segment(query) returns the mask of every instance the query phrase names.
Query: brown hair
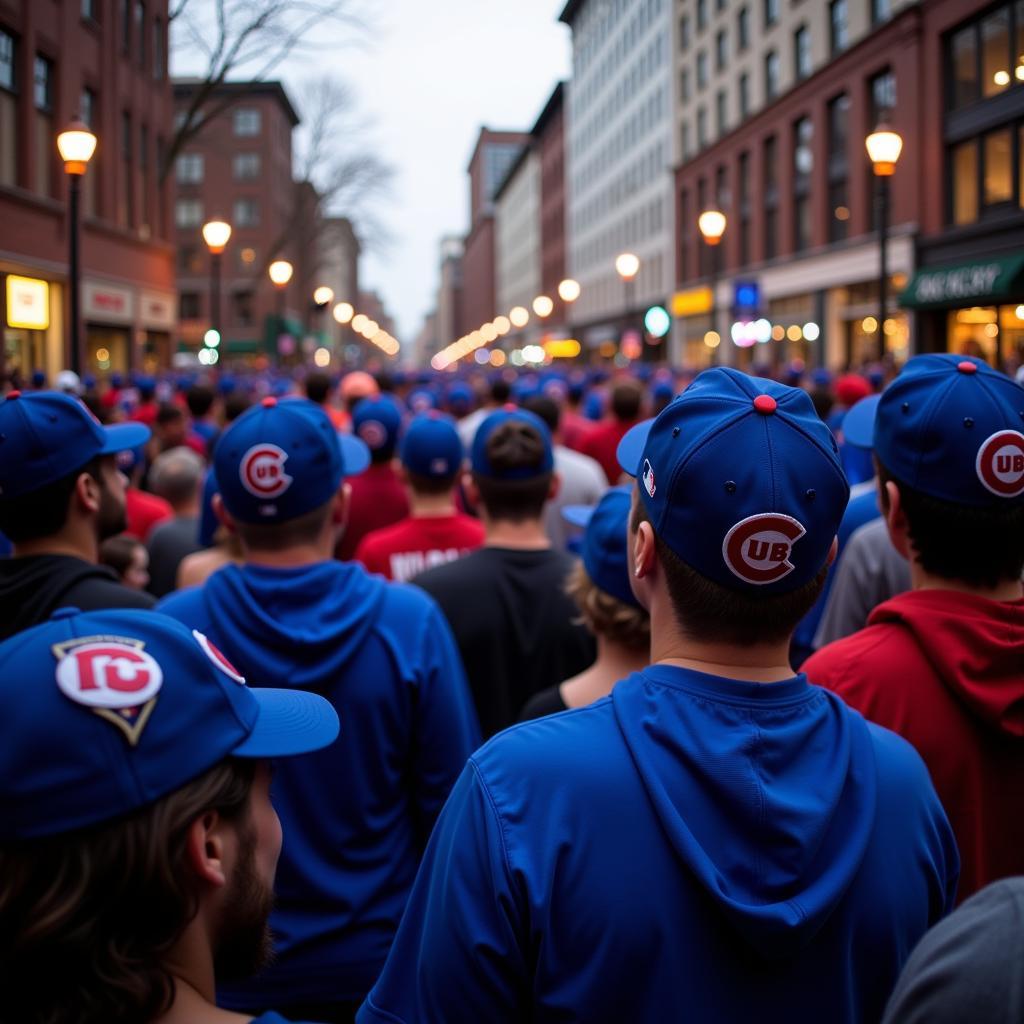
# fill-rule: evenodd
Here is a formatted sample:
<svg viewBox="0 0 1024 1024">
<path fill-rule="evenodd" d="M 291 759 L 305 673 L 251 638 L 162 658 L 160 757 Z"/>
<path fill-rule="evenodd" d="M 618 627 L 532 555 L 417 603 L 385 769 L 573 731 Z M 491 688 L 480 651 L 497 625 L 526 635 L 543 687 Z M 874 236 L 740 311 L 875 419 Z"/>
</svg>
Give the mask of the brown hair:
<svg viewBox="0 0 1024 1024">
<path fill-rule="evenodd" d="M 246 823 L 256 762 L 228 759 L 172 794 L 130 816 L 73 833 L 0 844 L 0 1021 L 28 1024 L 147 1024 L 171 1007 L 175 983 L 161 962 L 199 909 L 199 890 L 194 878 L 182 866 L 189 827 L 204 813 L 215 809 L 224 819 Z"/>
<path fill-rule="evenodd" d="M 583 624 L 592 634 L 602 636 L 611 641 L 636 650 L 648 650 L 650 645 L 650 620 L 646 610 L 622 602 L 597 586 L 592 580 L 582 563 L 578 562 L 570 573 L 565 586 L 566 592 L 579 609 Z"/>
<path fill-rule="evenodd" d="M 552 473 L 539 471 L 545 459 L 545 444 L 538 430 L 528 423 L 510 419 L 496 428 L 487 439 L 486 453 L 489 464 L 499 474 L 532 469 L 538 470 L 536 475 L 519 478 L 488 477 L 473 473 L 473 479 L 480 491 L 482 501 L 491 519 L 517 523 L 540 518 L 549 493 Z"/>
</svg>

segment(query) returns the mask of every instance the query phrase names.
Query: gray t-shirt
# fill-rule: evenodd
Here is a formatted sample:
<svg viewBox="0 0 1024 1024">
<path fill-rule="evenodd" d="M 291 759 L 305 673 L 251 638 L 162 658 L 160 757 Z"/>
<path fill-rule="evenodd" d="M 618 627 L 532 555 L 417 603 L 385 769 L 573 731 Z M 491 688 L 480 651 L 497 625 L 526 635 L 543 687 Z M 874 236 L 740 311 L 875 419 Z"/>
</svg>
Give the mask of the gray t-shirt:
<svg viewBox="0 0 1024 1024">
<path fill-rule="evenodd" d="M 186 556 L 202 549 L 198 539 L 198 517 L 177 517 L 159 524 L 151 531 L 147 544 L 150 561 L 149 567 L 150 581 L 148 591 L 158 598 L 167 595 L 175 589 L 178 569 L 181 562 Z"/>
<path fill-rule="evenodd" d="M 545 504 L 543 518 L 545 531 L 556 548 L 565 549 L 572 529 L 562 516 L 561 511 L 564 507 L 572 505 L 595 506 L 608 488 L 607 478 L 599 463 L 592 458 L 562 445 L 556 445 L 553 450 L 555 471 L 560 476 L 560 486 L 557 495 Z"/>
<path fill-rule="evenodd" d="M 844 550 L 814 641 L 816 649 L 856 632 L 865 627 L 870 614 L 877 605 L 912 588 L 909 564 L 891 544 L 884 517 L 867 523 L 852 534 Z"/>
</svg>

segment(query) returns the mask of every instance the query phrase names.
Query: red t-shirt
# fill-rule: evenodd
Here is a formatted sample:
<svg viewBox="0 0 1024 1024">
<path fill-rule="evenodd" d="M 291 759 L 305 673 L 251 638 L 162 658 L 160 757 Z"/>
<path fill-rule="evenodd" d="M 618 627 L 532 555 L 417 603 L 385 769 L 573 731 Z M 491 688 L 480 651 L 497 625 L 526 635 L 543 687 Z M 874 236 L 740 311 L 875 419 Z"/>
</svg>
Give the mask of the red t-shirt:
<svg viewBox="0 0 1024 1024">
<path fill-rule="evenodd" d="M 876 607 L 862 631 L 823 648 L 802 665 L 810 681 L 831 690 L 870 720 L 900 734 L 915 747 L 925 762 L 956 837 L 962 863 L 958 901 L 962 901 L 990 882 L 1024 871 L 1024 600 L 1003 603 L 946 590 L 921 590 L 904 593 Z"/>
<path fill-rule="evenodd" d="M 455 512 L 451 515 L 410 517 L 392 526 L 373 531 L 365 536 L 358 546 L 355 557 L 371 572 L 379 573 L 392 580 L 406 581 L 427 569 L 456 559 L 481 546 L 485 538 L 485 531 L 478 519 Z"/>
<path fill-rule="evenodd" d="M 153 494 L 134 488 L 127 488 L 126 493 L 126 508 L 127 528 L 126 532 L 142 542 L 146 541 L 151 530 L 159 523 L 174 517 L 173 509 L 167 501 Z"/>
<path fill-rule="evenodd" d="M 596 424 L 580 414 L 571 410 L 567 410 L 562 413 L 559 424 L 559 430 L 562 442 L 565 446 L 580 451 L 585 438 L 594 430 Z"/>
<path fill-rule="evenodd" d="M 369 467 L 364 473 L 349 480 L 351 488 L 351 500 L 348 523 L 336 549 L 336 556 L 342 560 L 351 560 L 362 538 L 372 531 L 391 525 L 407 517 L 410 511 L 406 491 L 394 472 L 390 463 L 381 463 Z"/>
<path fill-rule="evenodd" d="M 616 484 L 623 472 L 617 460 L 617 448 L 623 436 L 635 425 L 635 421 L 623 423 L 617 420 L 607 420 L 597 425 L 580 441 L 579 451 L 597 460 L 604 470 L 610 486 Z"/>
</svg>

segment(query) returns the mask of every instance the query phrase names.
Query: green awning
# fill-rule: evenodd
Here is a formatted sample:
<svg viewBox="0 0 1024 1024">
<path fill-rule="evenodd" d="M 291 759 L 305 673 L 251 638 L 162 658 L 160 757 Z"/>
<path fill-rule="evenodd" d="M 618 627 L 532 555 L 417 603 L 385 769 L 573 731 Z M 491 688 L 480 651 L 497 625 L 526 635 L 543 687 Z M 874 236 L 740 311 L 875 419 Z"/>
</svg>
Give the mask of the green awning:
<svg viewBox="0 0 1024 1024">
<path fill-rule="evenodd" d="M 919 269 L 899 297 L 900 306 L 915 309 L 937 309 L 969 306 L 1019 303 L 1024 301 L 1024 252 L 1014 255 L 962 263 L 948 264 Z"/>
<path fill-rule="evenodd" d="M 224 343 L 224 348 L 227 353 L 258 353 L 261 349 L 261 343 L 259 339 L 248 338 L 250 339 L 226 339 Z"/>
</svg>

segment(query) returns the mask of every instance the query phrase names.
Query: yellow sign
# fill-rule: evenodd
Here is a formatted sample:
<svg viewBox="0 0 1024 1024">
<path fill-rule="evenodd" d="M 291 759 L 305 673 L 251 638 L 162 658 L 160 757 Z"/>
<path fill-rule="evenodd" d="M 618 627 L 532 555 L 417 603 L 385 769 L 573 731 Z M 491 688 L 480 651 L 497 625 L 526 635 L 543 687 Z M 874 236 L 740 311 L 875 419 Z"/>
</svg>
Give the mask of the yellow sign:
<svg viewBox="0 0 1024 1024">
<path fill-rule="evenodd" d="M 47 281 L 11 275 L 6 278 L 6 299 L 7 323 L 9 327 L 39 330 L 46 330 L 49 326 L 49 286 Z"/>
<path fill-rule="evenodd" d="M 673 317 L 677 318 L 706 313 L 712 309 L 712 290 L 706 286 L 674 293 L 671 299 L 670 310 Z"/>
<path fill-rule="evenodd" d="M 558 340 L 550 340 L 544 342 L 544 349 L 548 356 L 552 358 L 575 358 L 580 354 L 581 348 L 580 341 L 573 339 L 560 339 Z"/>
</svg>

